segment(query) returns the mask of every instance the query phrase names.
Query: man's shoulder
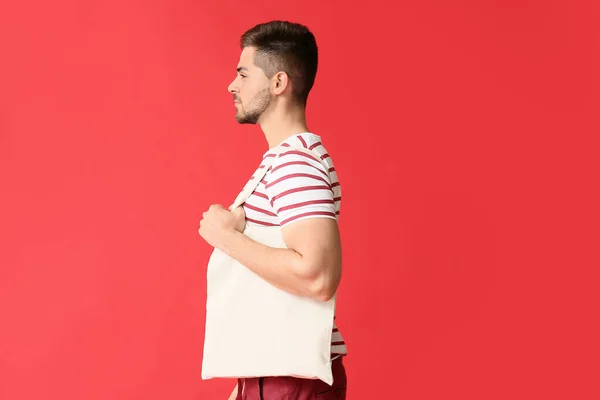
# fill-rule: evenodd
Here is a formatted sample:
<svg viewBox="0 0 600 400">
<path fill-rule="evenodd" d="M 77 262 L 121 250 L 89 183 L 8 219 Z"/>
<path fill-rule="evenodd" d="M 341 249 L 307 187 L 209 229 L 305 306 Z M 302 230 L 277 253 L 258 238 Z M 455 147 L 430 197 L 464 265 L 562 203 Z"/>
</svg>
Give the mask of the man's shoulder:
<svg viewBox="0 0 600 400">
<path fill-rule="evenodd" d="M 292 161 L 313 161 L 320 164 L 326 158 L 331 158 L 320 136 L 312 133 L 301 133 L 290 138 L 283 143 L 276 149 L 274 149 L 272 154 L 276 157 L 273 164 L 281 164 Z"/>
</svg>

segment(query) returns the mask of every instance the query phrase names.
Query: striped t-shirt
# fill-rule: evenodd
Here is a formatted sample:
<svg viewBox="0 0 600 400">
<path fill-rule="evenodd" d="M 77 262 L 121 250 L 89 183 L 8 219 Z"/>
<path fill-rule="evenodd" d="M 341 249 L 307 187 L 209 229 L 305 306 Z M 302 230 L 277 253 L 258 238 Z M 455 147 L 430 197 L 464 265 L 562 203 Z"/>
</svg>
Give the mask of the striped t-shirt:
<svg viewBox="0 0 600 400">
<path fill-rule="evenodd" d="M 341 196 L 341 188 L 332 159 L 325 148 L 320 137 L 312 133 L 307 132 L 292 136 L 264 154 L 263 160 L 257 170 L 261 169 L 265 161 L 279 153 L 279 157 L 275 159 L 265 176 L 258 186 L 243 205 L 246 216 L 247 223 L 269 226 L 278 226 L 283 227 L 297 221 L 312 218 L 327 218 L 338 219 L 340 214 Z M 332 354 L 347 354 L 347 349 L 344 341 L 334 322 L 332 338 Z M 313 151 L 313 156 L 304 152 L 292 149 L 296 145 Z"/>
</svg>

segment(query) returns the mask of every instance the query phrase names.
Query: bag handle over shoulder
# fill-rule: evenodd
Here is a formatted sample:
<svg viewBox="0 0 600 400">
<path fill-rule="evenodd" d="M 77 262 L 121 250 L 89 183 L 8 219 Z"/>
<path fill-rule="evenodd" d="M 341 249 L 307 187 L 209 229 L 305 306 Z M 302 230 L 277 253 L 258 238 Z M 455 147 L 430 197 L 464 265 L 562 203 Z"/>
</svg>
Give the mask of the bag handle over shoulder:
<svg viewBox="0 0 600 400">
<path fill-rule="evenodd" d="M 282 153 L 292 150 L 300 151 L 313 157 L 323 165 L 331 181 L 328 165 L 327 167 L 314 151 L 298 146 L 291 146 L 289 147 L 281 147 L 276 153 L 274 157 L 269 157 L 269 160 L 264 163 L 262 168 L 257 171 L 252 179 L 246 184 L 233 203 L 229 208 L 230 212 L 242 205 L 249 198 L 266 174 L 276 159 L 280 157 Z"/>
</svg>

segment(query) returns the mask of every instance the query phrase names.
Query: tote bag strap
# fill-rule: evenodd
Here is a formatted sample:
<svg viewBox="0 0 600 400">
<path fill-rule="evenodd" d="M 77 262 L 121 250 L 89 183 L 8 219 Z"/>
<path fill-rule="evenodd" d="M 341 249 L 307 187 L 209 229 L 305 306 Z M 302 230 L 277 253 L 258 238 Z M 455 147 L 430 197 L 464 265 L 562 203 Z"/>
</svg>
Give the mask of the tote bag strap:
<svg viewBox="0 0 600 400">
<path fill-rule="evenodd" d="M 243 204 L 249 198 L 266 174 L 276 159 L 280 157 L 282 153 L 292 150 L 300 151 L 310 156 L 323 165 L 331 181 L 331 176 L 329 172 L 329 168 L 320 158 L 316 153 L 303 147 L 295 146 L 288 147 L 281 147 L 276 153 L 274 157 L 269 157 L 269 159 L 263 163 L 263 167 L 257 171 L 252 179 L 246 184 L 233 203 L 229 208 L 230 212 Z"/>
<path fill-rule="evenodd" d="M 252 179 L 249 180 L 242 190 L 238 195 L 233 203 L 229 208 L 230 212 L 242 205 L 249 197 L 254 191 L 264 177 L 276 158 L 279 154 L 278 152 L 275 157 L 269 157 L 269 159 L 264 161 L 262 168 L 256 171 Z"/>
</svg>

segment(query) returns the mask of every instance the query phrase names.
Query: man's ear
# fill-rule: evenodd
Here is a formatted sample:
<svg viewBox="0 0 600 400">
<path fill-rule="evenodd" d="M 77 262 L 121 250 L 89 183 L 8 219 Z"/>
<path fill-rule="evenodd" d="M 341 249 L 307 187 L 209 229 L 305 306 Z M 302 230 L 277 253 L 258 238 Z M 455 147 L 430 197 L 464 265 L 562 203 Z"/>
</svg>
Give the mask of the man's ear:
<svg viewBox="0 0 600 400">
<path fill-rule="evenodd" d="M 288 77 L 287 73 L 283 72 L 277 72 L 273 77 L 273 91 L 275 95 L 279 95 L 283 93 L 291 84 Z"/>
</svg>

